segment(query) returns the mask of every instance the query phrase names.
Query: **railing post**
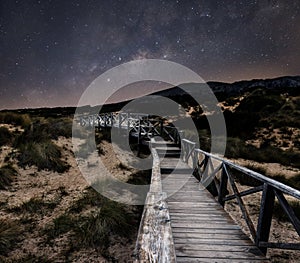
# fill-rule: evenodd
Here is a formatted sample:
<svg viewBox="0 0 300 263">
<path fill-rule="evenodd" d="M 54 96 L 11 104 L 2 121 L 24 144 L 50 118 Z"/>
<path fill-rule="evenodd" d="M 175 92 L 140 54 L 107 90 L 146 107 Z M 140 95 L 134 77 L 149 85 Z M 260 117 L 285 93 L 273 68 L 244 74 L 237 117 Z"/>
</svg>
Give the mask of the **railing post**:
<svg viewBox="0 0 300 263">
<path fill-rule="evenodd" d="M 127 129 L 129 134 L 130 126 L 130 119 L 129 121 L 130 116 L 128 112 L 127 115 Z"/>
<path fill-rule="evenodd" d="M 160 120 L 160 135 L 163 139 L 163 122 L 164 121 Z"/>
<path fill-rule="evenodd" d="M 225 164 L 223 162 L 222 167 L 222 169 L 220 181 L 220 187 L 218 195 L 218 201 L 224 208 L 225 203 L 224 198 L 228 192 L 227 186 L 228 182 L 228 178 L 226 172 L 224 168 Z"/>
<path fill-rule="evenodd" d="M 273 209 L 274 208 L 275 194 L 273 188 L 266 183 L 264 185 L 261 201 L 260 211 L 257 228 L 257 234 L 255 242 L 257 247 L 265 254 L 267 253 L 267 248 L 265 247 L 260 247 L 260 243 L 261 241 L 266 242 L 268 242 L 269 238 L 270 231 L 272 219 Z"/>
</svg>

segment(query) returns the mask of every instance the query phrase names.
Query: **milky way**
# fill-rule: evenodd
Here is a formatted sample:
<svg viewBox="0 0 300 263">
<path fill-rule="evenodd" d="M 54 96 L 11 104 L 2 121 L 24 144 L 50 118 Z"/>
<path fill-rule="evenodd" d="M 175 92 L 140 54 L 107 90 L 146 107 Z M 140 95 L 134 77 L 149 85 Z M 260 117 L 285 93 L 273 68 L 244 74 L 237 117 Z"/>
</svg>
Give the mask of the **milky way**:
<svg viewBox="0 0 300 263">
<path fill-rule="evenodd" d="M 266 78 L 287 75 L 300 75 L 300 4 L 299 0 L 223 1 L 208 0 L 204 1 L 91 1 L 71 1 L 56 0 L 35 1 L 29 0 L 23 1 L 1 0 L 0 5 L 0 108 L 9 108 L 75 105 L 81 94 L 95 77 L 115 66 L 134 59 L 155 58 L 170 60 L 184 65 L 195 71 L 206 80 L 216 80 L 230 82 L 241 79 Z"/>
</svg>

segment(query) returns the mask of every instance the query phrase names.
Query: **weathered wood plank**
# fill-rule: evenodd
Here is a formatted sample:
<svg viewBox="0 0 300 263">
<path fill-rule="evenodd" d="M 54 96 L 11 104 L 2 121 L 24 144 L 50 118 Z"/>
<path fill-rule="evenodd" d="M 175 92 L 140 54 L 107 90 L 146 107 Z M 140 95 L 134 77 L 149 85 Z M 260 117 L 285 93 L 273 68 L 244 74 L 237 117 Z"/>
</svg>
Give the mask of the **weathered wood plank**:
<svg viewBox="0 0 300 263">
<path fill-rule="evenodd" d="M 227 243 L 225 244 L 220 242 L 216 244 L 201 243 L 195 244 L 190 243 L 188 244 L 176 244 L 175 242 L 175 249 L 182 252 L 185 251 L 191 251 L 191 253 L 201 251 L 225 252 L 248 252 L 254 255 L 260 254 L 258 249 L 255 245 L 247 244 L 233 244 L 231 245 Z"/>
<path fill-rule="evenodd" d="M 183 245 L 187 248 L 189 248 L 191 246 L 205 245 L 212 246 L 218 245 L 220 247 L 224 245 L 229 246 L 250 246 L 255 247 L 253 243 L 248 239 L 241 239 L 227 240 L 225 245 L 224 243 L 224 240 L 220 239 L 209 239 L 189 238 L 180 238 L 177 236 L 176 235 L 176 240 L 175 247 L 176 249 L 176 245 Z M 188 244 L 188 245 L 185 244 L 189 243 Z"/>
<path fill-rule="evenodd" d="M 220 223 L 218 224 L 214 222 L 215 223 L 206 223 L 202 222 L 198 223 L 187 223 L 185 222 L 181 223 L 171 222 L 172 229 L 173 228 L 182 228 L 189 229 L 187 228 L 195 229 L 195 231 L 200 228 L 201 229 L 235 229 L 240 230 L 240 227 L 234 224 L 235 223 L 229 224 L 228 223 L 226 224 Z"/>
<path fill-rule="evenodd" d="M 209 233 L 181 232 L 173 232 L 173 237 L 178 239 L 183 238 L 185 238 L 185 240 L 209 240 L 219 240 L 223 241 L 226 240 L 249 240 L 248 236 L 239 232 L 234 233 L 234 232 L 222 234 L 218 233 Z"/>
<path fill-rule="evenodd" d="M 195 258 L 187 257 L 179 257 L 178 255 L 177 259 L 177 263 L 196 263 L 194 262 L 201 263 L 212 263 L 210 262 L 217 263 L 215 262 L 222 263 L 229 263 L 227 262 L 234 263 L 248 263 L 267 262 L 271 262 L 267 260 L 263 260 L 259 258 L 255 259 L 243 258 L 230 259 L 230 261 L 229 262 L 227 258 L 219 258 L 216 260 L 213 258 L 206 258 L 200 257 L 202 258 L 193 257 Z"/>
<path fill-rule="evenodd" d="M 254 254 L 250 249 L 247 251 L 222 251 L 196 250 L 198 251 L 184 249 L 178 250 L 180 249 L 176 249 L 176 255 L 177 257 L 181 257 L 181 256 L 193 258 L 193 257 L 204 258 L 211 258 L 215 260 L 214 262 L 218 262 L 218 259 L 225 259 L 229 260 L 226 262 L 231 262 L 231 259 L 247 259 L 252 260 L 255 258 L 260 259 L 264 259 L 260 256 L 262 255 L 257 255 L 256 252 Z M 259 250 L 257 248 L 253 250 Z"/>
<path fill-rule="evenodd" d="M 204 229 L 197 229 L 197 231 L 193 230 L 194 229 L 176 228 L 172 228 L 172 232 L 174 236 L 175 235 L 179 233 L 196 234 L 194 233 L 206 235 L 208 236 L 212 234 L 215 235 L 227 234 L 230 235 L 238 235 L 244 233 L 239 229 L 216 229 L 212 228 Z"/>
</svg>

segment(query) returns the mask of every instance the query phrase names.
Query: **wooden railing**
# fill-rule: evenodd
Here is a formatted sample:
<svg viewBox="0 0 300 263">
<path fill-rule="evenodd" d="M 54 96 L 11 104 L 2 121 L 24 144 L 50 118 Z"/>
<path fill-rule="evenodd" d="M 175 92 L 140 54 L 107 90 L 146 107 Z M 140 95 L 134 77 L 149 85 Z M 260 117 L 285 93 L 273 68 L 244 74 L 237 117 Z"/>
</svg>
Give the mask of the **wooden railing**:
<svg viewBox="0 0 300 263">
<path fill-rule="evenodd" d="M 160 162 L 158 154 L 155 148 L 151 146 L 151 150 L 153 161 L 152 173 L 151 180 L 150 189 L 147 195 L 141 220 L 136 244 L 135 253 L 136 262 L 166 262 L 175 263 L 176 259 L 175 250 L 173 241 L 168 208 L 166 201 L 166 193 L 162 192 L 161 176 L 160 167 Z M 150 140 L 155 144 L 154 138 Z"/>
<path fill-rule="evenodd" d="M 207 188 L 217 199 L 223 207 L 227 201 L 236 199 L 250 233 L 257 247 L 265 254 L 268 248 L 274 248 L 300 250 L 300 243 L 273 242 L 269 242 L 269 239 L 275 201 L 277 199 L 284 212 L 300 237 L 300 221 L 290 203 L 290 196 L 300 202 L 300 191 L 286 185 L 261 174 L 238 165 L 212 154 L 206 152 L 196 147 L 195 143 L 185 139 L 181 139 L 182 153 L 182 159 L 194 169 L 195 176 L 199 178 L 200 184 Z M 256 228 L 251 218 L 248 210 L 242 198 L 259 192 L 262 192 L 260 203 L 260 210 Z M 243 191 L 239 191 L 236 181 L 242 178 L 252 182 L 253 187 Z"/>
<path fill-rule="evenodd" d="M 120 112 L 118 113 L 103 113 L 99 114 L 85 115 L 78 117 L 78 122 L 81 126 L 92 127 L 105 128 L 109 128 L 116 127 L 120 129 L 126 129 L 130 134 L 134 134 L 138 139 L 138 141 L 142 141 L 144 139 L 148 139 L 152 138 L 156 136 L 160 136 L 166 140 L 169 140 L 178 144 L 180 143 L 180 138 L 179 134 L 174 126 L 167 124 L 160 118 L 146 114 L 138 113 L 134 113 Z"/>
</svg>

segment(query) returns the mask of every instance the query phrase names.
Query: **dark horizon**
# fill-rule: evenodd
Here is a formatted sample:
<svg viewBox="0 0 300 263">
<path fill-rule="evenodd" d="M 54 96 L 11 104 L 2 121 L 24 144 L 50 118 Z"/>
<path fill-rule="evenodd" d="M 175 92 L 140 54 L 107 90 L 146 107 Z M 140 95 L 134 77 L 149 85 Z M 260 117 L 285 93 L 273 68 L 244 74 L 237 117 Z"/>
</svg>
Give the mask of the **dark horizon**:
<svg viewBox="0 0 300 263">
<path fill-rule="evenodd" d="M 275 80 L 285 78 L 300 78 L 300 74 L 295 76 L 281 76 L 273 78 L 260 79 L 240 80 L 232 82 L 210 81 L 206 82 L 208 85 L 212 83 L 218 83 L 226 85 L 232 85 L 245 82 L 266 81 L 271 80 Z M 13 110 L 11 111 L 25 110 L 46 109 L 67 108 L 75 108 L 77 107 L 76 103 L 75 105 L 66 105 L 46 106 L 37 107 L 11 108 L 0 108 L 0 111 L 6 111 Z M 170 86 L 163 89 L 159 89 L 148 91 L 149 92 L 142 95 L 134 97 L 133 95 L 132 97 L 122 100 L 110 101 L 103 105 L 111 105 L 121 103 L 132 100 L 133 99 L 148 95 L 150 95 L 153 93 L 170 89 L 175 88 L 174 86 Z M 92 107 L 94 106 L 88 105 L 85 106 Z M 134 91 L 131 88 L 130 92 Z"/>
</svg>

